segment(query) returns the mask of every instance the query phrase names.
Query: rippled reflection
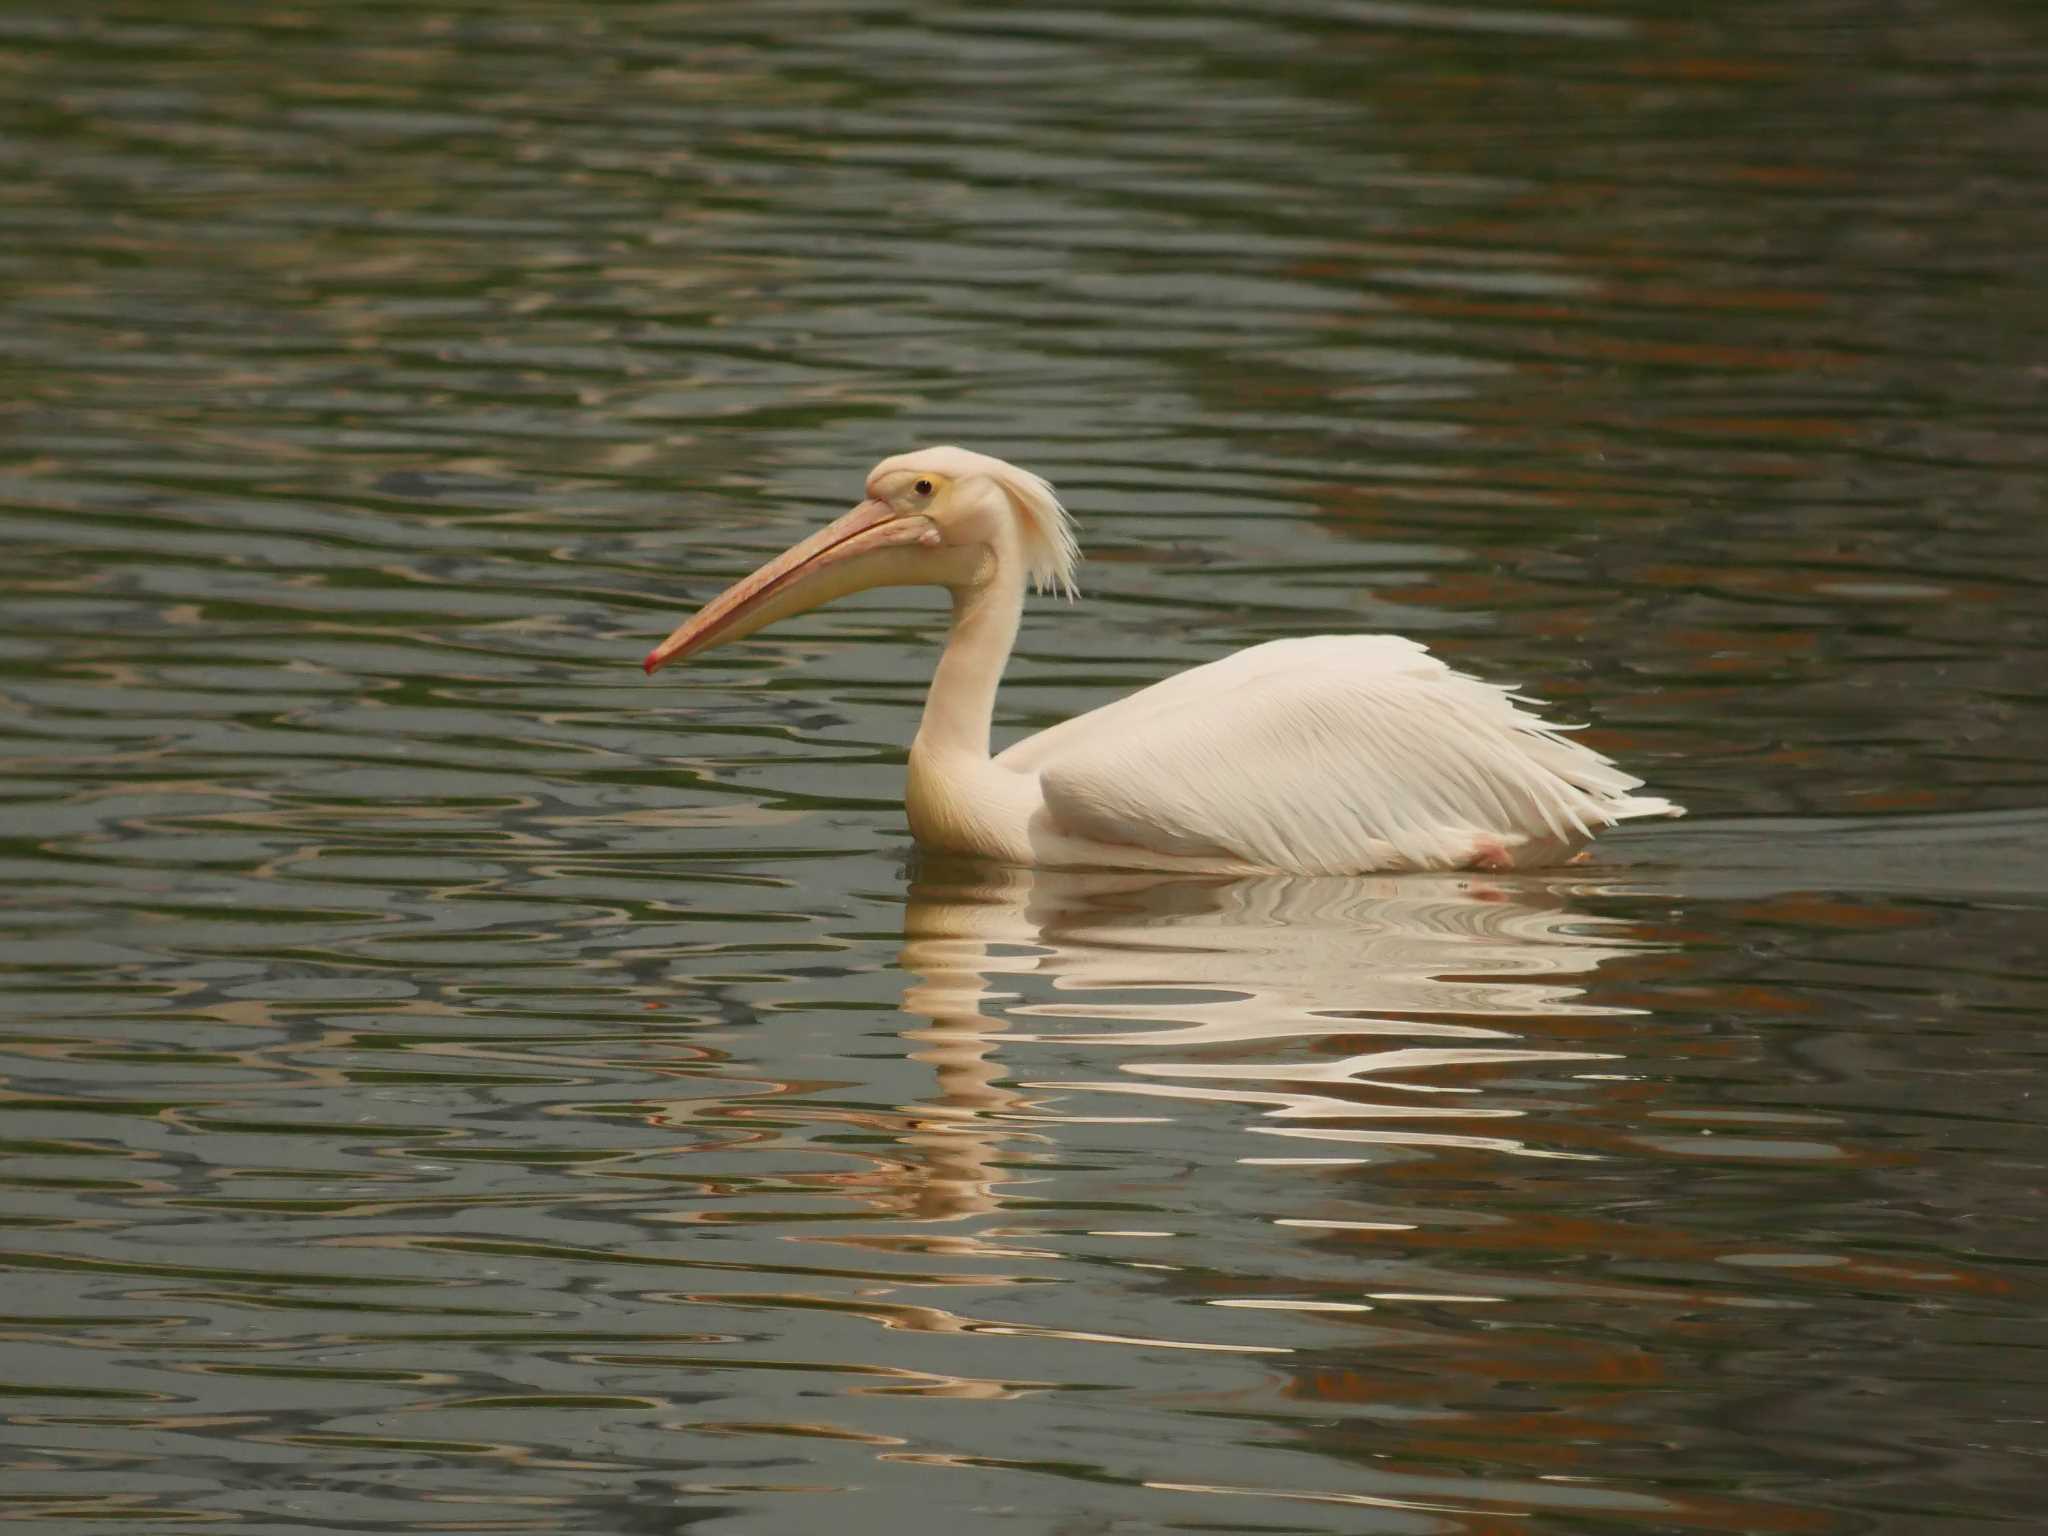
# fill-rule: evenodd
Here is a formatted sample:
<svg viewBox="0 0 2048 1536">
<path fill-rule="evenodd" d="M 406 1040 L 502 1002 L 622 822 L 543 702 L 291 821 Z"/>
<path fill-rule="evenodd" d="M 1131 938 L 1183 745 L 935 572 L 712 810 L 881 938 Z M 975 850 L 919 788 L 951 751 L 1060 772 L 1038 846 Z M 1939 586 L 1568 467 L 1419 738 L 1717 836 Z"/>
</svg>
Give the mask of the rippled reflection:
<svg viewBox="0 0 2048 1536">
<path fill-rule="evenodd" d="M 1515 1107 L 1477 1102 L 1470 1068 L 1602 1060 L 1610 1053 L 1552 1046 L 1520 1020 L 1540 1021 L 1552 1038 L 1564 1021 L 1625 1011 L 1586 1002 L 1576 979 L 1638 947 L 1621 923 L 1577 912 L 1539 887 L 1510 888 L 1453 878 L 1327 880 L 1281 877 L 1209 883 L 1102 874 L 992 869 L 914 883 L 906 919 L 905 967 L 926 979 L 905 992 L 905 1010 L 930 1017 L 949 1050 L 987 1048 L 985 1007 L 1023 986 L 1033 1000 L 1005 1009 L 1035 1031 L 1021 1039 L 1083 1045 L 1113 1060 L 1129 1080 L 1060 1083 L 1062 1090 L 1243 1103 L 1261 1108 L 1260 1134 L 1380 1148 L 1402 1145 L 1485 1145 L 1499 1151 L 1534 1152 L 1520 1141 L 1428 1127 L 1518 1117 Z M 1046 1034 L 1048 1020 L 1101 1022 L 1114 1030 Z"/>
<path fill-rule="evenodd" d="M 1470 878 L 1197 880 L 927 863 L 913 881 L 904 920 L 905 1011 L 930 1022 L 909 1035 L 936 1082 L 896 1136 L 916 1192 L 900 1209 L 955 1230 L 931 1248 L 961 1256 L 1075 1258 L 1077 1238 L 1133 1273 L 1128 1315 L 1180 1319 L 1119 1334 L 1040 1322 L 1023 1331 L 1050 1340 L 1272 1355 L 1294 1409 L 1259 1411 L 1276 1450 L 1297 1436 L 1352 1463 L 1344 1479 L 1310 1487 L 1254 1455 L 1272 1481 L 1227 1483 L 1106 1462 L 1093 1475 L 1134 1477 L 1154 1489 L 1451 1515 L 1626 1515 L 1707 1530 L 1738 1514 L 1749 1530 L 1798 1529 L 1791 1511 L 1546 1476 L 1550 1458 L 1529 1457 L 1523 1475 L 1430 1473 L 1446 1440 L 1524 1438 L 1483 1398 L 1529 1368 L 1483 1342 L 1549 1302 L 1709 1312 L 1747 1299 L 1511 1272 L 1464 1255 L 1546 1244 L 1559 1212 L 1527 1205 L 1533 1185 L 1516 1165 L 1555 1168 L 1540 1183 L 1601 1182 L 1603 1156 L 1571 1122 L 1604 1093 L 1641 1091 L 1637 1011 L 1589 995 L 1596 971 L 1638 965 L 1670 948 L 1574 900 L 1597 880 Z M 1173 1145 L 1214 1150 L 1185 1169 L 1196 1203 L 1236 1213 L 1219 1234 L 1178 1201 L 1162 1227 L 1133 1214 L 1055 1230 L 1018 1226 L 1094 1145 L 1176 1120 Z M 1652 1381 L 1612 1348 L 1592 1348 L 1584 1364 L 1621 1373 L 1543 1433 L 1605 1439 L 1624 1432 L 1631 1383 Z M 1247 1246 L 1246 1211 L 1293 1241 Z M 1308 1417 L 1316 1404 L 1347 1426 L 1335 1436 Z M 1189 1322 L 1188 1302 L 1239 1327 Z"/>
</svg>

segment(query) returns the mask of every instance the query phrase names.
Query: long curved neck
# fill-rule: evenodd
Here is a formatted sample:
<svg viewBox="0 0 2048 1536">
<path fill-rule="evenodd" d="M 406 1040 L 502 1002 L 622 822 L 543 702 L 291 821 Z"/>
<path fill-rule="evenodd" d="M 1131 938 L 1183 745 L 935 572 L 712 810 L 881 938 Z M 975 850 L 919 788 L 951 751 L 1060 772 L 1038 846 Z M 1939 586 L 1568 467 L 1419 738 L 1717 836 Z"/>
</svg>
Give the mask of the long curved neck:
<svg viewBox="0 0 2048 1536">
<path fill-rule="evenodd" d="M 920 728 L 912 746 L 912 759 L 938 757 L 983 762 L 988 761 L 995 696 L 1019 628 L 1024 598 L 1022 581 L 999 571 L 993 580 L 953 589 L 953 616 L 948 641 L 935 671 Z"/>
<path fill-rule="evenodd" d="M 929 692 L 923 719 L 909 754 L 906 809 L 912 833 L 922 846 L 1019 862 L 1030 862 L 1029 826 L 1038 795 L 1035 779 L 1000 768 L 990 757 L 990 735 L 996 691 L 1018 630 L 1024 598 L 1021 576 L 1004 580 L 1000 567 L 995 581 L 953 588 L 954 619 Z"/>
</svg>

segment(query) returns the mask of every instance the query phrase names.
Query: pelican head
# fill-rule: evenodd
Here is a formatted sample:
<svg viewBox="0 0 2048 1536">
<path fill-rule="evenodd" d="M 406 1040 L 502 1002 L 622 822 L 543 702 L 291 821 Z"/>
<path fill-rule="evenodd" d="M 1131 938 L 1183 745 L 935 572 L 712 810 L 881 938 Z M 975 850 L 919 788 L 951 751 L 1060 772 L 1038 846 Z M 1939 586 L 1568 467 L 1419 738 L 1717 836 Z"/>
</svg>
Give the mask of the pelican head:
<svg viewBox="0 0 2048 1536">
<path fill-rule="evenodd" d="M 755 633 L 768 625 L 858 591 L 884 586 L 941 585 L 956 591 L 1004 581 L 1072 594 L 1078 551 L 1070 522 L 1048 481 L 1004 461 L 957 447 L 937 446 L 897 455 L 879 462 L 866 478 L 865 499 L 843 516 L 776 557 L 720 594 L 651 651 L 642 665 L 649 675 L 667 663 Z"/>
</svg>

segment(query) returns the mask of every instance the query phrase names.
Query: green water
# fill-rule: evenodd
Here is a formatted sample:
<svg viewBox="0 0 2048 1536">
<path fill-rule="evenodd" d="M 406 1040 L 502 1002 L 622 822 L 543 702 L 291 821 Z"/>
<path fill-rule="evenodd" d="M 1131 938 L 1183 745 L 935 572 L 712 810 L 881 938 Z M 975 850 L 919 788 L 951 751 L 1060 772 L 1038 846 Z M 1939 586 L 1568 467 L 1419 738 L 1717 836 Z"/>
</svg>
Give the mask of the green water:
<svg viewBox="0 0 2048 1536">
<path fill-rule="evenodd" d="M 2048 27 L 2024 1 L 1650 5 L 555 5 L 10 5 L 0 30 L 0 1513 L 28 1530 L 803 1532 L 1971 1533 L 2034 1528 L 2043 1498 L 2048 814 Z M 900 779 L 944 613 L 935 596 L 875 593 L 647 682 L 636 662 L 697 601 L 854 501 L 874 459 L 940 440 L 996 452 L 1055 478 L 1083 528 L 1083 602 L 1033 605 L 999 712 L 1005 739 L 1250 642 L 1384 628 L 1542 695 L 1694 816 L 1603 840 L 1597 863 L 1547 876 L 1182 883 L 919 862 L 903 828 Z"/>
</svg>

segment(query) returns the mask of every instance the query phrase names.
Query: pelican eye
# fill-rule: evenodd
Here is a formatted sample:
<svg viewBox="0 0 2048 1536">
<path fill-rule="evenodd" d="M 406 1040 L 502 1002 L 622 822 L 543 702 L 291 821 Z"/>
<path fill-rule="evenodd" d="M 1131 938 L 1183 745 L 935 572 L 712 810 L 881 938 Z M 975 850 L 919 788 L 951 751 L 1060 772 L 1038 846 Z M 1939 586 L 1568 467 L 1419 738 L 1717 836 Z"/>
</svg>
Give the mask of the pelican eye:
<svg viewBox="0 0 2048 1536">
<path fill-rule="evenodd" d="M 934 489 L 933 482 L 928 479 L 920 479 L 915 482 L 914 489 L 919 496 L 930 496 Z"/>
</svg>

